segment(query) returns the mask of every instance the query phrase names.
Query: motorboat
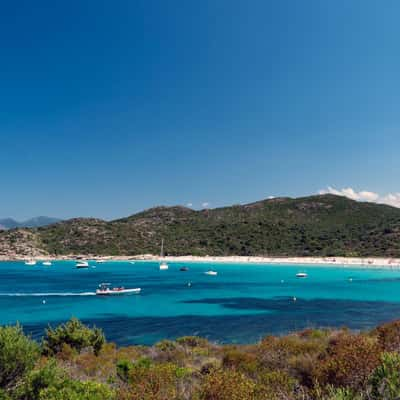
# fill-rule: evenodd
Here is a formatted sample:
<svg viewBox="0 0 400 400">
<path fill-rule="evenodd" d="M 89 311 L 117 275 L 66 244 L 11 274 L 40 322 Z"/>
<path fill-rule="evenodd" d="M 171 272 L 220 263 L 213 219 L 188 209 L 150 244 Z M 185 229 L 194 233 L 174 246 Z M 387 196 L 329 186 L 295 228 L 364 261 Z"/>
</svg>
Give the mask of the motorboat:
<svg viewBox="0 0 400 400">
<path fill-rule="evenodd" d="M 89 263 L 86 261 L 78 261 L 75 266 L 76 266 L 77 269 L 80 269 L 89 268 Z"/>
<path fill-rule="evenodd" d="M 216 276 L 218 273 L 217 271 L 209 270 L 210 271 L 206 271 L 205 274 L 208 275 Z"/>
<path fill-rule="evenodd" d="M 188 267 L 184 266 L 180 268 L 180 271 L 187 271 L 190 269 Z"/>
<path fill-rule="evenodd" d="M 169 267 L 167 263 L 163 260 L 164 256 L 164 239 L 162 239 L 160 255 L 160 258 L 162 261 L 160 262 L 159 267 L 160 270 L 168 270 Z"/>
<path fill-rule="evenodd" d="M 168 264 L 167 263 L 163 261 L 163 263 L 162 261 L 159 265 L 159 269 L 162 270 L 168 270 L 169 268 Z"/>
<path fill-rule="evenodd" d="M 304 272 L 300 272 L 296 274 L 296 277 L 299 278 L 305 278 L 309 275 L 308 274 Z"/>
<path fill-rule="evenodd" d="M 29 266 L 33 266 L 37 264 L 38 263 L 34 260 L 33 259 L 25 261 L 25 265 Z"/>
<path fill-rule="evenodd" d="M 135 288 L 115 287 L 110 287 L 111 283 L 102 283 L 99 285 L 99 289 L 96 290 L 96 295 L 101 295 L 105 296 L 112 295 L 135 294 L 136 292 L 136 294 L 141 292 L 141 288 Z"/>
<path fill-rule="evenodd" d="M 45 261 L 41 264 L 44 266 L 50 266 L 53 264 L 49 261 Z"/>
</svg>

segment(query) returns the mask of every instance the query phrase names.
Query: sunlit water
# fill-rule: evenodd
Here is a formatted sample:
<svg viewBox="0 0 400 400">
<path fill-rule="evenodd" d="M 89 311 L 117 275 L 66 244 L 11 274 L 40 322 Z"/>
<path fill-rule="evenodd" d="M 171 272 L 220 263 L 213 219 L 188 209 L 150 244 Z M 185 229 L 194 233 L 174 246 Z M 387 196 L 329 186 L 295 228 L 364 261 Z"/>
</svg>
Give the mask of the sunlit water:
<svg viewBox="0 0 400 400">
<path fill-rule="evenodd" d="M 169 270 L 160 271 L 157 263 L 145 262 L 107 262 L 102 264 L 90 263 L 90 269 L 75 269 L 75 262 L 56 262 L 50 267 L 40 265 L 28 266 L 21 262 L 0 262 L 0 324 L 20 322 L 26 331 L 38 339 L 49 324 L 54 326 L 74 316 L 103 328 L 108 339 L 121 344 L 149 344 L 164 338 L 174 338 L 185 335 L 200 335 L 219 342 L 253 342 L 268 334 L 281 334 L 307 327 L 335 327 L 344 325 L 356 329 L 370 328 L 379 323 L 400 317 L 400 271 L 394 270 L 307 266 L 244 265 L 240 264 L 169 263 Z M 94 294 L 100 282 L 110 282 L 113 286 L 142 287 L 142 294 L 113 297 L 101 297 Z M 309 276 L 301 280 L 295 276 L 298 271 L 306 271 Z M 218 270 L 218 276 L 208 276 L 203 273 L 209 269 Z M 178 270 L 183 264 L 190 268 L 186 273 Z"/>
</svg>

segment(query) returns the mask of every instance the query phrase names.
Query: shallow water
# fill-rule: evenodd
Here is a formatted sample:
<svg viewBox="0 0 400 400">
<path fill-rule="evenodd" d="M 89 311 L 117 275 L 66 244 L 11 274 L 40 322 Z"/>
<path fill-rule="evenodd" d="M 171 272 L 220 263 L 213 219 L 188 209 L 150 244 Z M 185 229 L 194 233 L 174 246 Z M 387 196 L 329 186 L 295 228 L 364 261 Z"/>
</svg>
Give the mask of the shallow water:
<svg viewBox="0 0 400 400">
<path fill-rule="evenodd" d="M 379 323 L 400 317 L 400 270 L 305 266 L 285 266 L 242 264 L 170 263 L 168 271 L 159 271 L 157 263 L 147 262 L 108 262 L 100 264 L 92 263 L 90 269 L 75 269 L 75 262 L 55 262 L 50 268 L 41 265 L 27 266 L 20 262 L 0 262 L 0 324 L 20 322 L 26 331 L 38 339 L 49 324 L 54 326 L 74 316 L 103 328 L 108 339 L 121 344 L 150 344 L 164 338 L 173 338 L 185 335 L 200 335 L 219 342 L 253 342 L 268 334 L 281 334 L 307 327 L 335 327 L 344 325 L 356 329 L 370 328 Z M 142 294 L 113 297 L 101 297 L 93 295 L 100 282 L 110 282 L 113 286 L 142 287 Z M 305 270 L 309 276 L 304 279 L 295 278 L 295 273 Z M 208 276 L 203 273 L 209 269 L 218 270 L 218 276 Z M 191 269 L 185 273 L 178 270 L 184 264 Z"/>
</svg>

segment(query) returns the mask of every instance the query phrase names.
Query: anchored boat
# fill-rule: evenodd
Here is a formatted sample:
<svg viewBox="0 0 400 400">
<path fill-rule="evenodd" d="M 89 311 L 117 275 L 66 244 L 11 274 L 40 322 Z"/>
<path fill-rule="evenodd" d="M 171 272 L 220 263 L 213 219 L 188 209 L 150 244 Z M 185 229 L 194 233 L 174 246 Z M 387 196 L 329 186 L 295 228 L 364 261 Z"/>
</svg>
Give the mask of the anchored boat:
<svg viewBox="0 0 400 400">
<path fill-rule="evenodd" d="M 78 261 L 75 266 L 76 266 L 76 268 L 80 269 L 85 268 L 89 268 L 89 263 L 86 261 Z"/>
<path fill-rule="evenodd" d="M 108 283 L 102 283 L 99 285 L 99 289 L 96 290 L 96 295 L 118 295 L 129 294 L 140 293 L 141 289 L 142 288 L 133 288 L 115 287 L 111 288 L 110 285 L 112 284 Z"/>
</svg>

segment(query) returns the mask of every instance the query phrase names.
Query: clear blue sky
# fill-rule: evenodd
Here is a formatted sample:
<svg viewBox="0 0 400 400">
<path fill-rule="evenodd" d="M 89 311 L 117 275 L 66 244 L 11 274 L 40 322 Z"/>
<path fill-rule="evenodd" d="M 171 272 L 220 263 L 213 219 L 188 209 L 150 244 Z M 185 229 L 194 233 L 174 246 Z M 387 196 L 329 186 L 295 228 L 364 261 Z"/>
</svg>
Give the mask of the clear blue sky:
<svg viewBox="0 0 400 400">
<path fill-rule="evenodd" d="M 192 204 L 196 208 L 207 202 L 214 206 L 253 201 L 273 195 L 297 196 L 311 194 L 327 186 L 348 187 L 385 193 L 399 191 L 400 105 L 400 3 L 396 1 L 286 1 L 184 0 L 38 1 L 3 2 L 0 14 L 0 215 L 21 218 L 44 214 L 61 217 L 88 216 L 111 218 L 127 215 L 158 204 Z"/>
</svg>

